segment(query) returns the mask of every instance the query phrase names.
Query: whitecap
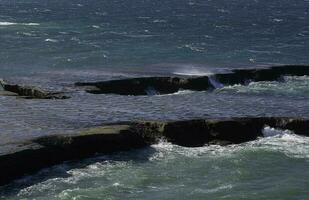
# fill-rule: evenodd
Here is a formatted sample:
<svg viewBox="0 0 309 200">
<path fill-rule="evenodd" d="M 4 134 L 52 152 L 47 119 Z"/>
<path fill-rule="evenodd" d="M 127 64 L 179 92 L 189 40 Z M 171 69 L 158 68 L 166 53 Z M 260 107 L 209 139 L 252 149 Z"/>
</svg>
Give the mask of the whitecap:
<svg viewBox="0 0 309 200">
<path fill-rule="evenodd" d="M 99 29 L 101 27 L 97 25 L 92 25 L 92 28 Z"/>
<path fill-rule="evenodd" d="M 41 24 L 37 23 L 23 23 L 9 22 L 0 22 L 0 26 L 10 26 L 17 25 L 32 26 L 37 26 Z"/>
<path fill-rule="evenodd" d="M 120 183 L 117 182 L 112 185 L 116 187 L 121 185 L 120 184 Z"/>
<path fill-rule="evenodd" d="M 0 22 L 0 26 L 6 26 L 15 25 L 18 23 L 8 22 Z"/>
<path fill-rule="evenodd" d="M 282 22 L 283 20 L 284 19 L 280 19 L 276 18 L 272 20 L 275 22 Z"/>
<path fill-rule="evenodd" d="M 23 23 L 23 25 L 30 26 L 39 26 L 41 24 L 37 23 Z"/>
<path fill-rule="evenodd" d="M 45 42 L 50 42 L 55 43 L 59 41 L 55 39 L 51 39 L 47 38 L 49 39 L 45 39 Z"/>
</svg>

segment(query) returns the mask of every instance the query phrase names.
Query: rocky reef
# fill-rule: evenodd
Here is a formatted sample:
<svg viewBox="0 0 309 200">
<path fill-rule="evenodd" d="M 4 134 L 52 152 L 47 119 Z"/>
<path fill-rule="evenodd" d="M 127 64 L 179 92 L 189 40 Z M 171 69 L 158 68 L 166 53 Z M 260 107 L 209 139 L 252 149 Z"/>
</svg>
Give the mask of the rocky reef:
<svg viewBox="0 0 309 200">
<path fill-rule="evenodd" d="M 77 86 L 86 86 L 86 91 L 90 93 L 96 94 L 109 93 L 113 93 L 123 95 L 143 95 L 168 94 L 177 92 L 181 89 L 194 90 L 200 90 L 198 91 L 207 90 L 213 88 L 213 87 L 210 83 L 209 79 L 206 75 L 205 77 L 192 78 L 174 77 L 151 77 L 137 78 L 118 80 L 107 81 L 103 82 L 85 83 L 80 82 L 75 84 Z"/>
<path fill-rule="evenodd" d="M 32 174 L 43 168 L 62 163 L 64 161 L 81 159 L 93 156 L 97 154 L 114 152 L 140 148 L 157 143 L 162 139 L 181 146 L 194 147 L 212 144 L 222 145 L 237 144 L 257 139 L 259 137 L 263 137 L 263 127 L 268 126 L 279 129 L 287 129 L 292 131 L 296 134 L 309 136 L 309 120 L 305 119 L 289 118 L 241 118 L 219 119 L 201 119 L 181 121 L 161 122 L 131 122 L 115 124 L 110 124 L 77 131 L 75 134 L 63 135 L 55 135 L 38 138 L 18 144 L 13 145 L 0 155 L 0 185 L 4 185 L 15 179 L 21 178 L 22 176 Z"/>
<path fill-rule="evenodd" d="M 0 95 L 3 96 L 19 96 L 23 98 L 32 99 L 66 99 L 70 97 L 66 96 L 59 92 L 54 92 L 44 91 L 38 88 L 31 86 L 23 86 L 15 84 L 10 84 L 5 81 L 1 79 L 0 80 L 0 89 L 1 87 L 3 91 L 0 92 Z"/>
<path fill-rule="evenodd" d="M 226 73 L 214 74 L 210 76 L 192 77 L 150 77 L 136 78 L 117 80 L 94 82 L 81 82 L 75 83 L 76 86 L 85 87 L 85 89 L 88 93 L 99 94 L 106 94 L 111 93 L 123 95 L 146 95 L 167 94 L 174 93 L 180 90 L 188 90 L 199 91 L 212 90 L 216 88 L 215 81 L 223 85 L 246 84 L 253 81 L 255 82 L 262 81 L 280 81 L 283 76 L 291 75 L 292 76 L 298 76 L 309 75 L 309 66 L 301 65 L 287 65 L 285 66 L 277 66 L 265 68 L 249 69 L 236 69 Z"/>
<path fill-rule="evenodd" d="M 266 125 L 277 129 L 288 130 L 300 135 L 309 136 L 309 119 L 277 117 L 257 117 L 254 118 L 201 119 L 163 122 L 155 121 L 130 122 L 114 124 L 109 124 L 82 130 L 77 130 L 75 134 L 63 134 L 46 136 L 11 145 L 0 153 L 0 185 L 4 185 L 23 176 L 32 174 L 43 168 L 61 163 L 65 161 L 82 159 L 98 154 L 116 152 L 145 147 L 164 140 L 180 146 L 195 147 L 214 144 L 219 145 L 237 144 L 254 140 L 264 136 L 263 131 Z M 148 77 L 86 83 L 75 83 L 76 86 L 85 88 L 87 92 L 96 94 L 109 93 L 124 95 L 150 95 L 174 93 L 182 89 L 200 91 L 216 89 L 215 82 L 226 85 L 239 84 L 246 84 L 251 81 L 280 81 L 282 77 L 287 75 L 298 76 L 309 75 L 309 66 L 290 65 L 276 67 L 253 69 L 236 69 L 226 73 L 215 74 L 211 76 L 193 77 Z M 49 92 L 33 87 L 16 85 L 0 80 L 0 95 L 11 96 L 19 96 L 25 98 L 48 99 L 64 99 L 69 98 L 60 93 Z"/>
</svg>

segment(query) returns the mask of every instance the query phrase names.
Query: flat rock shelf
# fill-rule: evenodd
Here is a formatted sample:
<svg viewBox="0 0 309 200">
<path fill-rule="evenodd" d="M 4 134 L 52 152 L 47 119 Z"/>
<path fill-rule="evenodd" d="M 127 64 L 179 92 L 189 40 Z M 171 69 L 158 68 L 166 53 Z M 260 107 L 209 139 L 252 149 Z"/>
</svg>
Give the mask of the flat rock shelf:
<svg viewBox="0 0 309 200">
<path fill-rule="evenodd" d="M 86 158 L 100 154 L 116 152 L 145 147 L 163 140 L 170 142 L 177 145 L 189 147 L 195 147 L 214 144 L 219 145 L 224 145 L 237 144 L 254 140 L 263 136 L 263 127 L 268 126 L 278 129 L 290 130 L 299 135 L 309 136 L 309 119 L 276 117 L 263 117 L 259 118 L 240 118 L 218 119 L 201 119 L 181 121 L 157 122 L 158 121 L 129 122 L 114 124 L 109 124 L 91 128 L 76 131 L 76 134 L 58 135 L 54 135 L 37 138 L 33 140 L 25 141 L 18 144 L 13 144 L 0 154 L 0 185 L 5 185 L 16 179 L 32 174 L 43 168 L 49 167 L 66 161 L 75 160 Z"/>
<path fill-rule="evenodd" d="M 93 82 L 79 82 L 74 84 L 76 86 L 85 88 L 86 92 L 94 94 L 106 94 L 110 93 L 122 95 L 147 95 L 168 94 L 177 92 L 181 90 L 206 91 L 215 89 L 219 85 L 224 85 L 247 84 L 251 82 L 268 81 L 280 81 L 283 76 L 300 76 L 309 75 L 309 66 L 303 65 L 286 65 L 282 66 L 275 66 L 266 68 L 248 69 L 236 69 L 229 71 L 231 72 L 214 74 L 209 76 L 191 77 L 145 77 L 116 80 Z"/>
<path fill-rule="evenodd" d="M 0 96 L 18 96 L 27 99 L 66 99 L 70 97 L 64 95 L 60 92 L 56 92 L 44 91 L 38 88 L 31 86 L 22 86 L 20 85 L 7 83 L 7 82 L 1 79 L 0 80 Z"/>
</svg>

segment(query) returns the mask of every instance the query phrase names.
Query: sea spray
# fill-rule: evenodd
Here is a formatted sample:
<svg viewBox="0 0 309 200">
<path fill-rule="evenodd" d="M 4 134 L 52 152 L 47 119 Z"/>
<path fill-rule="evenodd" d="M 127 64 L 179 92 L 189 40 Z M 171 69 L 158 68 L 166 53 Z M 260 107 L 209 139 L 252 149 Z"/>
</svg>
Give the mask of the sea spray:
<svg viewBox="0 0 309 200">
<path fill-rule="evenodd" d="M 216 76 L 211 76 L 213 75 L 209 76 L 209 81 L 211 84 L 215 89 L 219 89 L 224 87 L 224 84 L 220 83 L 215 77 Z"/>
</svg>

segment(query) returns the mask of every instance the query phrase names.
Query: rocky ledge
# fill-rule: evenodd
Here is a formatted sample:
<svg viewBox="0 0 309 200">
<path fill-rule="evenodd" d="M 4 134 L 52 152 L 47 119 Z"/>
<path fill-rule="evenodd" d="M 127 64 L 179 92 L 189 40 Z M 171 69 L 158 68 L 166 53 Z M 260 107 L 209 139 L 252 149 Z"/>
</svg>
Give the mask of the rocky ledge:
<svg viewBox="0 0 309 200">
<path fill-rule="evenodd" d="M 249 69 L 236 69 L 226 73 L 214 74 L 210 76 L 194 77 L 150 77 L 136 78 L 117 80 L 94 82 L 81 82 L 75 83 L 76 86 L 85 87 L 85 89 L 88 93 L 99 94 L 106 94 L 111 93 L 123 95 L 146 95 L 167 94 L 174 93 L 182 89 L 185 90 L 201 91 L 208 90 L 212 90 L 217 87 L 218 84 L 223 85 L 246 84 L 253 81 L 255 82 L 262 81 L 274 81 L 281 80 L 282 77 L 287 75 L 298 76 L 309 75 L 309 66 L 301 65 L 288 65 L 284 66 L 276 66 L 267 68 Z"/>
<path fill-rule="evenodd" d="M 74 134 L 66 135 L 55 135 L 38 138 L 18 144 L 15 144 L 1 153 L 0 158 L 0 185 L 4 185 L 15 179 L 20 178 L 25 175 L 32 174 L 43 168 L 62 163 L 64 161 L 81 159 L 93 156 L 99 153 L 108 153 L 144 147 L 158 142 L 163 139 L 174 144 L 190 147 L 195 147 L 210 144 L 226 145 L 241 143 L 257 139 L 259 137 L 263 137 L 263 127 L 268 126 L 279 129 L 287 129 L 292 131 L 297 134 L 309 136 L 309 120 L 305 119 L 287 118 L 232 118 L 230 119 L 200 119 L 183 121 L 161 122 L 132 122 L 106 125 L 98 127 L 78 131 Z"/>
<path fill-rule="evenodd" d="M 63 95 L 63 93 L 58 92 L 54 92 L 44 91 L 38 88 L 31 86 L 22 86 L 15 84 L 10 84 L 5 81 L 1 79 L 0 80 L 0 95 L 3 96 L 19 96 L 23 98 L 32 99 L 66 99 L 70 97 Z M 1 90 L 2 88 L 2 92 Z"/>
</svg>

